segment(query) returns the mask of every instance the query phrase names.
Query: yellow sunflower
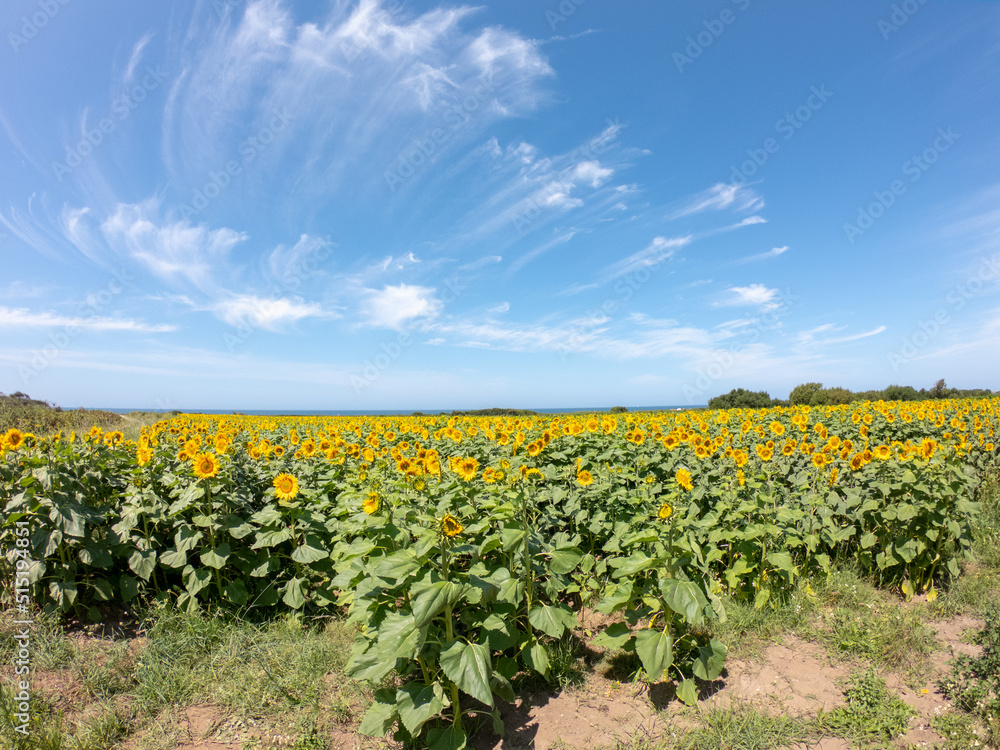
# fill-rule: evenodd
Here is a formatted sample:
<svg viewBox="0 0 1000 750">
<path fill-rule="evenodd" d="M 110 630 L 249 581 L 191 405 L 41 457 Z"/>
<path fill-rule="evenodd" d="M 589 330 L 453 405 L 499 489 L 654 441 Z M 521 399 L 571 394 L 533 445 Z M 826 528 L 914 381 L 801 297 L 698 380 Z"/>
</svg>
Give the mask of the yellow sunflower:
<svg viewBox="0 0 1000 750">
<path fill-rule="evenodd" d="M 216 476 L 220 468 L 220 464 L 216 454 L 204 452 L 194 456 L 193 463 L 193 470 L 196 476 L 201 479 L 210 478 Z"/>
<path fill-rule="evenodd" d="M 299 488 L 298 480 L 292 475 L 285 473 L 281 473 L 272 481 L 276 491 L 276 496 L 281 500 L 291 500 L 298 494 Z"/>
<path fill-rule="evenodd" d="M 450 514 L 446 514 L 441 520 L 441 526 L 446 536 L 451 537 L 455 537 L 463 531 L 463 527 L 459 521 Z"/>
<path fill-rule="evenodd" d="M 673 513 L 673 508 L 667 503 L 663 503 L 660 508 L 658 512 L 658 517 L 661 519 L 668 519 Z"/>
<path fill-rule="evenodd" d="M 16 450 L 22 446 L 24 441 L 24 434 L 16 428 L 10 428 L 4 436 L 2 442 L 7 449 Z"/>
<path fill-rule="evenodd" d="M 880 445 L 875 448 L 874 453 L 875 458 L 884 461 L 892 457 L 893 452 L 891 447 L 887 445 Z"/>
<path fill-rule="evenodd" d="M 593 477 L 589 471 L 583 470 L 578 473 L 577 477 L 577 481 L 580 485 L 585 487 L 590 486 L 593 482 Z"/>
<path fill-rule="evenodd" d="M 686 490 L 690 491 L 693 487 L 691 475 L 686 469 L 680 468 L 675 475 L 675 479 L 680 486 Z"/>
<path fill-rule="evenodd" d="M 380 507 L 380 500 L 377 493 L 371 492 L 364 501 L 362 505 L 362 509 L 366 514 L 371 515 L 377 512 Z"/>
</svg>

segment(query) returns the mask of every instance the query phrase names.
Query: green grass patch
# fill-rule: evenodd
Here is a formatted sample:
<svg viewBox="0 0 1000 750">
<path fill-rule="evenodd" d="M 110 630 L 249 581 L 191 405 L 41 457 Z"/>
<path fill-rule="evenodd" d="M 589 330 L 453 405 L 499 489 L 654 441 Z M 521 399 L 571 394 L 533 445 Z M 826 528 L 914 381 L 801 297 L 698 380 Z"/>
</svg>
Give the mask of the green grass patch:
<svg viewBox="0 0 1000 750">
<path fill-rule="evenodd" d="M 905 733 L 910 718 L 916 715 L 915 711 L 887 689 L 885 682 L 871 667 L 865 672 L 855 675 L 850 686 L 844 693 L 848 705 L 838 707 L 827 713 L 822 713 L 815 722 L 820 729 L 831 736 L 846 738 L 858 743 L 886 742 Z"/>
</svg>

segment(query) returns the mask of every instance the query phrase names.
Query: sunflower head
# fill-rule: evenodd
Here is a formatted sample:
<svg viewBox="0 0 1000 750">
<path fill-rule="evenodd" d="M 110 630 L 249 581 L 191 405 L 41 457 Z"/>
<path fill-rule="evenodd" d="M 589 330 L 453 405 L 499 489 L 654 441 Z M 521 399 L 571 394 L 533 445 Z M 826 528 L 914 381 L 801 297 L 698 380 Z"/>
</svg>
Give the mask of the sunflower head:
<svg viewBox="0 0 1000 750">
<path fill-rule="evenodd" d="M 362 507 L 363 510 L 366 514 L 371 515 L 375 513 L 379 510 L 381 503 L 378 494 L 375 492 L 371 492 L 363 502 Z"/>
<path fill-rule="evenodd" d="M 281 500 L 291 500 L 298 494 L 299 488 L 298 480 L 292 475 L 285 473 L 280 473 L 273 481 L 276 496 Z"/>
<path fill-rule="evenodd" d="M 682 468 L 676 472 L 675 478 L 678 484 L 684 489 L 690 491 L 693 487 L 692 479 L 690 473 L 686 469 Z"/>
<path fill-rule="evenodd" d="M 220 468 L 220 464 L 216 454 L 204 452 L 194 456 L 193 461 L 193 470 L 196 476 L 201 479 L 210 478 L 216 476 Z"/>
<path fill-rule="evenodd" d="M 583 470 L 578 473 L 577 477 L 577 481 L 580 485 L 585 487 L 590 486 L 593 482 L 593 476 L 589 471 Z"/>
<path fill-rule="evenodd" d="M 450 514 L 446 514 L 441 520 L 441 526 L 445 535 L 449 537 L 454 537 L 461 533 L 464 528 L 460 522 Z"/>
<path fill-rule="evenodd" d="M 668 519 L 673 513 L 673 508 L 667 503 L 663 503 L 660 508 L 658 512 L 658 517 L 661 519 Z"/>
</svg>

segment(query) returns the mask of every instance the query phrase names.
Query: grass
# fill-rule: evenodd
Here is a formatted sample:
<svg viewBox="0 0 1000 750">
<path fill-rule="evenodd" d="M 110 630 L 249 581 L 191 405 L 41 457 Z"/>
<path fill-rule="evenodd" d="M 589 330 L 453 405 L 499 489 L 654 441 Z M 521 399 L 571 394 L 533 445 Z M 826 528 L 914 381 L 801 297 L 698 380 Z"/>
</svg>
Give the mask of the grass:
<svg viewBox="0 0 1000 750">
<path fill-rule="evenodd" d="M 31 710 L 32 733 L 26 742 L 13 732 L 14 694 L 4 684 L 0 693 L 0 749 L 61 750 L 109 750 L 127 738 L 136 739 L 136 747 L 169 747 L 156 738 L 178 733 L 178 707 L 207 704 L 247 725 L 258 724 L 277 727 L 297 744 L 282 745 L 312 750 L 334 725 L 352 723 L 369 699 L 366 689 L 345 677 L 344 670 L 354 635 L 353 628 L 336 619 L 308 626 L 292 616 L 265 623 L 252 623 L 204 614 L 181 613 L 161 606 L 151 609 L 143 619 L 144 641 L 72 639 L 51 619 L 39 618 L 33 631 L 32 646 L 36 669 L 71 676 L 75 688 L 90 699 L 60 710 L 35 690 Z M 13 643 L 9 627 L 0 628 L 0 642 L 8 657 Z M 263 737 L 261 747 L 270 747 Z"/>
</svg>

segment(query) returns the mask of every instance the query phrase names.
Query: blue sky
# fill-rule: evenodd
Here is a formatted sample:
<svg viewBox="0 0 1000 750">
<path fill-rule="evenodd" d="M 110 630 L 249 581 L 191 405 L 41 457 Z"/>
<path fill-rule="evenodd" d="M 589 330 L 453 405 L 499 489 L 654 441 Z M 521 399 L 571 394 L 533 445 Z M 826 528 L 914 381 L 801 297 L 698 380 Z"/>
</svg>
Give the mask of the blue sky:
<svg viewBox="0 0 1000 750">
<path fill-rule="evenodd" d="M 22 391 L 66 406 L 207 409 L 408 409 L 698 404 L 738 386 L 782 396 L 808 380 L 860 390 L 900 384 L 997 388 L 1000 336 L 1000 3 L 724 1 L 693 3 L 506 0 L 476 6 L 397 1 L 209 0 L 188 4 L 66 0 L 7 0 L 0 16 L 0 392 Z"/>
</svg>

